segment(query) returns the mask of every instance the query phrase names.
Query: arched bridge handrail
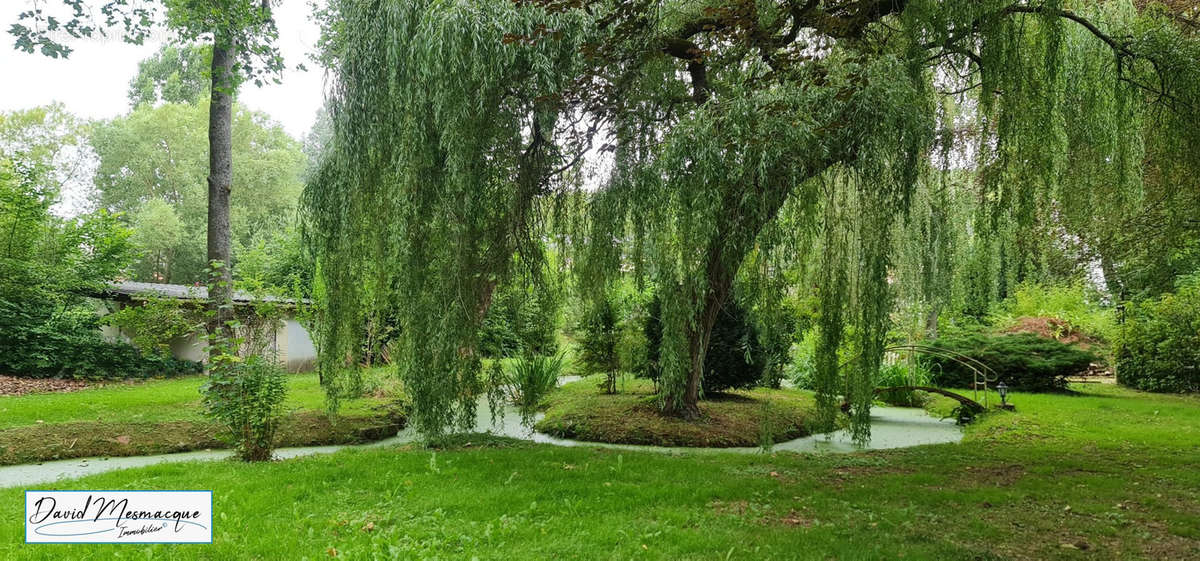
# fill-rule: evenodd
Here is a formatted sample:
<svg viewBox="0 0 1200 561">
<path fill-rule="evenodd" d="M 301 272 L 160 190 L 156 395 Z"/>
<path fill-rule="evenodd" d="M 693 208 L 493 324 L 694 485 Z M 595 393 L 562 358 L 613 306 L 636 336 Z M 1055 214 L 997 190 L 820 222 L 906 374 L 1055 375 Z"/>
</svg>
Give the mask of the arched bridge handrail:
<svg viewBox="0 0 1200 561">
<path fill-rule="evenodd" d="M 976 412 L 983 412 L 985 409 L 983 405 L 967 397 L 939 388 L 928 386 L 894 386 L 877 388 L 873 391 L 877 395 L 880 393 L 894 391 L 911 391 L 916 390 L 943 395 L 956 400 L 963 405 L 972 409 Z"/>
</svg>

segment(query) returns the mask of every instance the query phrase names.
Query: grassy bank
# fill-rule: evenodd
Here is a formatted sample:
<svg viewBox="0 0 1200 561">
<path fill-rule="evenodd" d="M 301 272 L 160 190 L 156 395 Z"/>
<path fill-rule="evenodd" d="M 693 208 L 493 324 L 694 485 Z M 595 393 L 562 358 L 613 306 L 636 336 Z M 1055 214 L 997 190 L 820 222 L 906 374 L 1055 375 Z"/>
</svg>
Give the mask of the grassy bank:
<svg viewBox="0 0 1200 561">
<path fill-rule="evenodd" d="M 224 462 L 162 465 L 101 475 L 53 486 L 58 488 L 215 489 L 215 541 L 203 546 L 23 546 L 21 490 L 0 490 L 0 557 L 8 559 L 119 558 L 156 559 L 412 558 L 433 559 L 830 559 L 1033 560 L 1199 559 L 1200 549 L 1200 398 L 1146 394 L 1095 385 L 1079 388 L 1081 395 L 1013 395 L 1017 413 L 995 413 L 968 427 L 965 443 L 844 455 L 763 455 L 701 454 L 681 456 L 521 444 L 499 447 L 480 446 L 493 440 L 471 438 L 472 446 L 449 450 L 373 449 L 259 465 Z"/>
<path fill-rule="evenodd" d="M 793 439 L 810 434 L 808 423 L 812 416 L 814 403 L 810 395 L 798 391 L 761 389 L 739 390 L 712 396 L 701 404 L 702 418 L 696 422 L 687 422 L 678 418 L 661 414 L 649 380 L 630 378 L 624 379 L 618 394 L 605 394 L 598 387 L 601 377 L 590 377 L 561 387 L 547 397 L 546 417 L 535 426 L 537 430 L 556 436 L 594 442 L 672 446 L 732 447 L 757 445 Z"/>
<path fill-rule="evenodd" d="M 135 383 L 119 383 L 68 393 L 49 393 L 0 398 L 0 466 L 77 457 L 142 455 L 224 447 L 217 435 L 220 429 L 204 417 L 199 389 L 204 380 L 201 375 L 182 378 Z M 338 417 L 332 420 L 325 414 L 324 395 L 316 374 L 289 375 L 286 408 L 289 413 L 280 430 L 280 446 L 354 443 L 372 440 L 395 433 L 403 421 L 401 413 L 391 406 L 396 390 L 385 386 L 371 396 L 345 401 Z"/>
</svg>

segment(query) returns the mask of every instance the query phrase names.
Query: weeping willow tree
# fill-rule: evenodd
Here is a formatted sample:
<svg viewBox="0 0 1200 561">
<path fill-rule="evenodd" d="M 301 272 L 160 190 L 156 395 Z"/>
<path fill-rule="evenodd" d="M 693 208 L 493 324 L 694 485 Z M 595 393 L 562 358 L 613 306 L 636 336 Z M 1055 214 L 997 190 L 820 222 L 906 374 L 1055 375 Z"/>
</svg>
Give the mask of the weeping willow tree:
<svg viewBox="0 0 1200 561">
<path fill-rule="evenodd" d="M 609 11 L 597 8 L 598 26 L 608 33 L 599 54 L 608 84 L 594 102 L 619 122 L 617 172 L 596 200 L 596 224 L 589 243 L 606 246 L 612 264 L 623 233 L 634 232 L 646 249 L 648 268 L 663 296 L 663 407 L 690 417 L 698 415 L 704 354 L 715 317 L 727 301 L 741 265 L 762 243 L 785 205 L 796 205 L 824 231 L 819 258 L 820 334 L 817 361 L 818 400 L 827 425 L 841 400 L 850 402 L 856 438 L 868 438 L 869 406 L 895 299 L 889 286 L 896 223 L 912 219 L 913 196 L 920 182 L 930 182 L 933 155 L 953 153 L 978 177 L 970 254 L 989 281 L 988 292 L 1039 270 L 1038 232 L 1079 158 L 1132 171 L 1114 174 L 1123 189 L 1136 190 L 1139 130 L 1133 117 L 1153 105 L 1170 114 L 1154 134 L 1179 137 L 1195 124 L 1195 39 L 1171 12 L 1119 2 L 878 0 L 837 2 L 811 1 L 667 2 L 623 3 Z M 919 300 L 945 306 L 953 260 L 948 255 L 950 202 L 929 191 L 919 200 L 918 218 L 902 235 L 920 237 L 915 249 L 925 284 Z M 934 135 L 939 126 L 965 119 L 975 131 L 973 145 L 954 135 Z M 1085 110 L 1071 99 L 1082 89 L 1114 102 Z M 1088 152 L 1080 133 L 1106 130 L 1113 141 Z M 947 114 L 938 103 L 945 95 L 962 98 L 963 114 Z M 1103 69 L 1086 81 L 1078 80 L 1088 64 Z M 757 266 L 752 274 L 772 275 L 779 269 Z"/>
<path fill-rule="evenodd" d="M 638 274 L 651 276 L 662 300 L 662 407 L 689 418 L 699 416 L 704 358 L 714 323 L 740 276 L 777 276 L 780 267 L 741 268 L 751 253 L 774 251 L 789 235 L 817 236 L 820 302 L 817 394 L 826 425 L 843 399 L 850 403 L 856 439 L 868 439 L 870 399 L 895 301 L 891 284 L 897 235 L 940 236 L 932 228 L 946 202 L 918 194 L 940 154 L 961 153 L 979 188 L 972 225 L 982 266 L 1019 270 L 1038 258 L 1019 233 L 1038 225 L 1079 159 L 1124 166 L 1119 189 L 1137 191 L 1139 142 L 1147 129 L 1129 118 L 1159 109 L 1155 135 L 1185 140 L 1196 131 L 1196 38 L 1173 11 L 1118 2 L 991 0 L 657 0 L 418 2 L 341 0 L 335 4 L 331 49 L 335 78 L 333 147 L 306 193 L 313 242 L 330 295 L 329 321 L 323 330 L 322 372 L 328 376 L 354 360 L 364 316 L 380 306 L 394 310 L 399 325 L 398 368 L 414 401 L 416 425 L 430 435 L 470 416 L 479 365 L 474 343 L 493 288 L 537 229 L 531 210 L 570 158 L 559 139 L 581 119 L 611 136 L 615 158 L 609 175 L 592 199 L 581 268 L 597 284 L 633 260 Z M 936 132 L 950 122 L 971 122 L 974 143 Z M 1081 88 L 1114 102 L 1080 112 Z M 1110 146 L 1086 151 L 1092 130 L 1110 130 Z M 1186 156 L 1187 141 L 1160 142 L 1166 156 Z M 1073 82 L 1082 60 L 1095 66 L 1093 80 Z M 929 228 L 907 227 L 915 200 Z M 920 244 L 921 259 L 936 259 L 938 240 Z M 946 114 L 944 96 L 959 97 L 960 114 Z M 1005 242 L 991 242 L 985 232 L 1008 232 Z M 928 300 L 947 285 L 932 283 Z"/>
<path fill-rule="evenodd" d="M 422 435 L 433 437 L 452 427 L 467 428 L 474 422 L 476 401 L 482 390 L 479 333 L 497 286 L 512 274 L 515 253 L 523 263 L 541 266 L 536 206 L 551 188 L 554 176 L 567 164 L 560 134 L 567 108 L 561 93 L 577 71 L 584 17 L 572 11 L 554 13 L 504 0 L 474 1 L 345 0 L 333 3 L 326 14 L 325 58 L 335 78 L 330 105 L 334 133 L 326 156 L 304 192 L 308 240 L 318 258 L 327 304 L 319 330 L 321 379 L 334 399 L 355 385 L 367 327 L 382 320 L 390 323 L 396 336 L 390 346 L 392 363 L 413 402 L 411 422 Z"/>
</svg>

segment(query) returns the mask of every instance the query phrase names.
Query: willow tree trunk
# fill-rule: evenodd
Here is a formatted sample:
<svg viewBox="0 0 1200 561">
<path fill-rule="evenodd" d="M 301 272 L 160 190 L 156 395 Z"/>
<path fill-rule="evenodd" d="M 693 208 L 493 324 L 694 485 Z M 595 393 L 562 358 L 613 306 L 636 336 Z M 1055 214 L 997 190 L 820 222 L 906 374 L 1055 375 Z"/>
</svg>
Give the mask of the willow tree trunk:
<svg viewBox="0 0 1200 561">
<path fill-rule="evenodd" d="M 233 47 L 227 37 L 218 34 L 214 39 L 211 68 L 212 83 L 208 133 L 209 147 L 207 257 L 211 270 L 208 287 L 211 316 L 208 327 L 210 336 L 219 337 L 224 342 L 232 339 L 232 330 L 229 325 L 233 319 L 232 292 L 230 201 L 232 182 L 232 113 L 233 95 L 236 84 L 233 71 L 234 58 Z M 221 352 L 223 345 L 210 345 L 210 358 Z"/>
<path fill-rule="evenodd" d="M 722 204 L 729 219 L 711 242 L 707 251 L 705 273 L 706 287 L 692 328 L 687 330 L 689 359 L 687 379 L 680 405 L 667 410 L 688 419 L 695 419 L 700 416 L 699 403 L 702 386 L 705 359 L 712 332 L 722 310 L 732 294 L 735 280 L 741 265 L 753 247 L 756 239 L 765 226 L 774 220 L 787 198 L 789 190 L 786 186 L 763 186 L 755 182 L 753 188 L 767 194 L 763 205 L 750 209 L 742 207 L 741 189 L 731 188 L 726 192 Z"/>
<path fill-rule="evenodd" d="M 694 328 L 688 330 L 689 372 L 681 406 L 676 413 L 687 419 L 695 419 L 700 417 L 699 403 L 706 356 L 714 326 L 731 293 L 733 280 L 737 272 L 738 264 L 731 265 L 723 259 L 719 246 L 715 246 L 709 250 L 707 273 L 708 286 Z"/>
</svg>

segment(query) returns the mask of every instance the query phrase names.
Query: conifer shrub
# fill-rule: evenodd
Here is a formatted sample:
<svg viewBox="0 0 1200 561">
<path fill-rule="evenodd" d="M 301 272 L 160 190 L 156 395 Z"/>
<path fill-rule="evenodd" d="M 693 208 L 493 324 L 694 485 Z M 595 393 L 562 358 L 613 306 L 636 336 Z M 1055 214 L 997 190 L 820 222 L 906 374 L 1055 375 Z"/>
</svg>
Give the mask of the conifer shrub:
<svg viewBox="0 0 1200 561">
<path fill-rule="evenodd" d="M 760 342 L 755 328 L 744 309 L 732 298 L 719 313 L 713 328 L 705 358 L 702 388 L 707 393 L 714 393 L 732 389 L 742 389 L 754 387 L 761 382 L 768 358 Z M 648 349 L 649 376 L 657 380 L 663 328 L 660 319 L 661 304 L 656 296 L 651 302 L 645 329 Z"/>
<path fill-rule="evenodd" d="M 1095 354 L 1054 340 L 1027 333 L 998 335 L 982 333 L 967 333 L 940 338 L 929 343 L 931 347 L 951 352 L 935 355 L 925 355 L 920 359 L 932 372 L 932 383 L 940 387 L 970 388 L 975 381 L 975 373 L 969 365 L 971 361 L 956 360 L 950 356 L 962 356 L 987 365 L 1001 381 L 1016 391 L 1035 392 L 1064 391 L 1067 386 L 1066 377 L 1086 371 L 1091 364 L 1099 360 Z"/>
</svg>

